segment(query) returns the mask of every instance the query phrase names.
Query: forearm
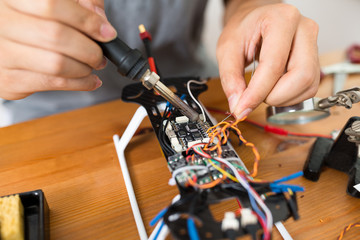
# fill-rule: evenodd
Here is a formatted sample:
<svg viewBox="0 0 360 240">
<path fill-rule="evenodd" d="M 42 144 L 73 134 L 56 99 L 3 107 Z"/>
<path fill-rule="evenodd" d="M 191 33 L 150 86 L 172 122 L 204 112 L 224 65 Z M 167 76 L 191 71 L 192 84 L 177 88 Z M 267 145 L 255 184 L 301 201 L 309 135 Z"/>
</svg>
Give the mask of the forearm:
<svg viewBox="0 0 360 240">
<path fill-rule="evenodd" d="M 231 17 L 236 13 L 241 13 L 242 16 L 246 15 L 249 12 L 256 8 L 264 5 L 269 4 L 281 3 L 283 1 L 279 0 L 225 0 L 225 6 L 224 23 L 226 24 Z"/>
</svg>

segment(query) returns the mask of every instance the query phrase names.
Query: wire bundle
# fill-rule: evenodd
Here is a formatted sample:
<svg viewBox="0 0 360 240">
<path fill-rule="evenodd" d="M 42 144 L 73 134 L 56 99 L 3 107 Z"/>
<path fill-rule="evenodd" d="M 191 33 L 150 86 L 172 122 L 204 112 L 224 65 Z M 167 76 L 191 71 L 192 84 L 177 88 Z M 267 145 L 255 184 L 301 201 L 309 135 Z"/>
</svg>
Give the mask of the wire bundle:
<svg viewBox="0 0 360 240">
<path fill-rule="evenodd" d="M 210 138 L 210 139 L 209 143 L 205 145 L 204 150 L 207 150 L 212 151 L 217 150 L 217 151 L 220 157 L 222 152 L 221 145 L 227 144 L 229 133 L 229 131 L 232 130 L 236 133 L 240 141 L 246 146 L 251 148 L 255 158 L 254 159 L 254 163 L 253 170 L 251 174 L 251 177 L 255 177 L 257 175 L 258 169 L 258 164 L 260 160 L 260 155 L 257 149 L 253 143 L 249 142 L 243 137 L 241 132 L 239 128 L 237 127 L 238 123 L 243 121 L 247 118 L 242 118 L 244 119 L 239 119 L 233 122 L 229 122 L 223 121 L 212 127 L 208 129 L 208 134 Z M 215 144 L 216 145 L 212 146 L 211 145 L 215 143 Z"/>
<path fill-rule="evenodd" d="M 209 189 L 213 188 L 221 183 L 228 182 L 239 183 L 247 192 L 252 206 L 264 230 L 264 239 L 270 239 L 271 231 L 273 223 L 271 212 L 257 193 L 250 185 L 248 181 L 253 179 L 257 174 L 258 163 L 260 159 L 260 156 L 254 144 L 247 141 L 242 135 L 240 130 L 236 125 L 245 119 L 241 119 L 233 122 L 227 122 L 223 121 L 213 127 L 209 128 L 207 132 L 210 138 L 210 142 L 196 144 L 188 148 L 185 154 L 188 166 L 178 169 L 173 172 L 173 178 L 175 179 L 178 174 L 183 173 L 188 176 L 187 181 L 188 185 L 198 189 Z M 222 145 L 226 145 L 231 130 L 236 133 L 239 138 L 247 147 L 251 147 L 255 157 L 255 161 L 252 174 L 249 173 L 241 161 L 237 158 L 231 158 L 227 159 L 221 158 L 222 150 Z M 193 171 L 209 171 L 211 167 L 221 174 L 218 178 L 208 183 L 201 184 L 197 183 L 196 174 L 192 174 Z M 193 161 L 201 156 L 206 166 L 199 166 Z M 209 176 L 214 176 L 210 172 Z M 189 153 L 193 151 L 193 155 Z"/>
<path fill-rule="evenodd" d="M 188 234 L 191 240 L 195 240 L 200 239 L 197 229 L 200 221 L 196 214 L 196 205 L 199 201 L 201 193 L 215 188 L 230 192 L 234 196 L 236 196 L 239 204 L 239 208 L 242 209 L 241 197 L 230 191 L 236 189 L 247 194 L 251 207 L 251 212 L 255 215 L 263 230 L 263 239 L 268 240 L 271 238 L 271 232 L 273 224 L 273 217 L 269 209 L 264 202 L 265 197 L 289 192 L 291 196 L 294 192 L 303 190 L 302 188 L 290 185 L 280 184 L 280 182 L 290 180 L 291 176 L 280 181 L 272 182 L 261 182 L 253 179 L 257 174 L 260 155 L 254 144 L 245 140 L 237 124 L 246 118 L 234 121 L 223 121 L 207 130 L 207 133 L 210 139 L 208 143 L 201 143 L 195 144 L 188 148 L 182 155 L 186 161 L 185 166 L 175 168 L 172 172 L 172 177 L 170 183 L 180 182 L 180 180 L 184 180 L 186 184 L 179 186 L 189 190 L 186 195 L 163 210 L 151 222 L 152 225 L 159 221 L 158 228 L 152 239 L 157 239 L 164 227 L 164 219 L 168 210 L 178 206 L 182 206 L 185 204 L 190 206 L 187 212 L 179 212 L 180 218 L 185 218 L 187 226 Z M 230 157 L 222 158 L 223 148 L 227 143 L 229 138 L 230 132 L 234 132 L 242 143 L 247 147 L 251 148 L 254 155 L 254 165 L 251 174 L 246 168 L 240 159 L 236 157 Z M 162 149 L 167 156 L 175 156 L 178 154 L 169 143 L 165 133 L 167 128 L 170 123 L 177 115 L 175 109 L 168 102 L 159 125 L 158 138 Z M 157 70 L 150 48 L 151 35 L 146 30 L 144 26 L 139 25 L 140 36 L 144 43 L 150 67 L 152 71 L 156 72 Z M 191 92 L 190 84 L 205 84 L 204 81 L 189 80 L 187 84 L 188 93 L 191 98 L 198 106 L 202 113 L 203 121 L 207 122 L 204 109 Z M 266 194 L 259 195 L 257 191 L 259 187 L 267 190 Z M 237 215 L 241 214 L 241 211 L 237 211 Z"/>
</svg>

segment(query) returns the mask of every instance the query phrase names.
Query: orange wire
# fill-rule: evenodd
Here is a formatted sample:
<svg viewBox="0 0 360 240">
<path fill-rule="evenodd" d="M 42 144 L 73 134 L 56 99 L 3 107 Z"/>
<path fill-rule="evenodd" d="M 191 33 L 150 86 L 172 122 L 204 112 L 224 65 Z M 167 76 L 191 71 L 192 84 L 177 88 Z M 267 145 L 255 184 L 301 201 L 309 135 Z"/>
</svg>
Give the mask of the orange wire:
<svg viewBox="0 0 360 240">
<path fill-rule="evenodd" d="M 350 230 L 351 228 L 356 227 L 360 227 L 360 222 L 356 222 L 356 223 L 349 224 L 348 226 L 343 229 L 338 238 L 338 240 L 342 240 L 346 232 Z"/>
<path fill-rule="evenodd" d="M 245 117 L 241 119 L 239 119 L 231 123 L 229 122 L 221 122 L 208 129 L 207 132 L 210 138 L 210 142 L 206 144 L 203 149 L 206 150 L 213 151 L 217 150 L 220 157 L 222 152 L 221 145 L 221 144 L 225 144 L 228 140 L 227 132 L 229 128 L 233 129 L 236 133 L 241 141 L 243 142 L 246 147 L 250 147 L 251 148 L 255 158 L 252 172 L 249 176 L 254 177 L 256 176 L 258 172 L 258 168 L 260 159 L 260 155 L 257 149 L 253 143 L 249 142 L 243 137 L 241 132 L 237 126 L 238 123 L 245 120 L 247 118 Z M 215 138 L 216 137 L 218 138 L 218 142 L 214 146 L 209 148 L 209 145 L 213 143 Z"/>
<path fill-rule="evenodd" d="M 212 188 L 219 184 L 223 179 L 224 177 L 223 178 L 219 178 L 209 183 L 202 184 L 200 185 L 196 183 L 190 178 L 188 178 L 188 182 L 193 186 L 201 189 L 205 189 Z"/>
</svg>

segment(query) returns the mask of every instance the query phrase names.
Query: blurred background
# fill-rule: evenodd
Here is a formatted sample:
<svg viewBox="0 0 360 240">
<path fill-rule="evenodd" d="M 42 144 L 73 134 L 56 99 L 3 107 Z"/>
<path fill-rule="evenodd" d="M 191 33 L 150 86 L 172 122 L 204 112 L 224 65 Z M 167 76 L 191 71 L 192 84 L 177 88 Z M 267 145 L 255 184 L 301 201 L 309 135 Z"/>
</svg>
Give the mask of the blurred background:
<svg viewBox="0 0 360 240">
<path fill-rule="evenodd" d="M 320 30 L 318 39 L 319 53 L 320 55 L 325 53 L 345 49 L 352 44 L 356 43 L 360 44 L 360 29 L 358 24 L 360 24 L 360 0 L 287 0 L 283 2 L 296 6 L 304 16 L 308 17 L 316 21 L 319 25 Z M 203 41 L 209 55 L 215 60 L 215 50 L 217 39 L 220 34 L 222 26 L 223 4 L 223 0 L 209 0 L 205 18 L 205 29 L 203 35 Z"/>
<path fill-rule="evenodd" d="M 352 44 L 356 43 L 360 44 L 360 29 L 358 25 L 360 22 L 360 0 L 286 0 L 285 2 L 296 6 L 304 16 L 308 17 L 316 21 L 319 25 L 320 30 L 318 39 L 319 53 L 320 55 L 331 52 L 345 49 Z M 207 52 L 211 59 L 216 63 L 215 51 L 216 53 L 216 43 L 222 29 L 222 21 L 224 9 L 223 4 L 223 0 L 208 0 L 208 5 L 206 10 L 204 31 L 203 34 L 203 42 Z M 2 99 L 0 99 L 0 127 L 8 125 L 11 121 L 8 113 L 3 107 L 1 103 Z"/>
</svg>

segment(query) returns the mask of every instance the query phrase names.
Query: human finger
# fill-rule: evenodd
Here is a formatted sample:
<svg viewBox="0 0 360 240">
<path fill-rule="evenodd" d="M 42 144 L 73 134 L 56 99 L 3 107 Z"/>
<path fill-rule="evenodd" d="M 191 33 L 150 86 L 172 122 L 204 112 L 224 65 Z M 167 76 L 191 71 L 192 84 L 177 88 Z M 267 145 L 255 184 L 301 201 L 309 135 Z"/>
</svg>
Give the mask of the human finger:
<svg viewBox="0 0 360 240">
<path fill-rule="evenodd" d="M 243 47 L 239 46 L 237 42 L 232 40 L 232 38 L 227 38 L 227 36 L 222 36 L 222 38 L 219 42 L 217 48 L 217 58 L 219 69 L 219 73 L 223 90 L 228 99 L 230 111 L 233 112 L 238 101 L 242 93 L 246 87 L 246 84 L 244 78 L 244 57 L 243 59 L 244 54 Z M 235 52 L 234 49 L 239 49 Z"/>
<path fill-rule="evenodd" d="M 20 69 L 32 71 L 44 74 L 62 77 L 79 78 L 87 76 L 91 73 L 92 69 L 87 65 L 70 58 L 59 53 L 37 48 L 30 46 L 24 45 L 1 38 L 0 51 L 7 58 L 0 58 L 0 66 L 11 69 Z"/>
<path fill-rule="evenodd" d="M 20 12 L 36 16 L 42 18 L 58 21 L 74 28 L 99 41 L 110 41 L 116 37 L 116 31 L 108 21 L 100 15 L 84 7 L 72 0 L 35 0 L 37 1 L 19 0 L 15 1 L 11 0 L 3 0 L 7 5 Z"/>
<path fill-rule="evenodd" d="M 22 14 L 12 10 L 8 11 L 4 11 L 0 10 L 0 14 L 3 14 L 4 18 L 0 18 L 0 36 L 9 40 L 34 47 L 44 49 L 62 54 L 84 63 L 95 69 L 102 67 L 103 56 L 101 48 L 97 44 L 82 33 L 66 25 L 57 22 Z M 7 24 L 4 22 L 12 22 L 12 24 Z"/>
<path fill-rule="evenodd" d="M 292 105 L 312 97 L 316 94 L 320 78 L 320 67 L 318 57 L 317 39 L 318 31 L 318 25 L 312 20 L 303 16 L 296 31 L 292 48 L 287 67 L 287 71 L 279 80 L 265 100 L 269 105 L 277 106 Z"/>
<path fill-rule="evenodd" d="M 299 14 L 295 8 L 293 12 L 289 11 L 287 12 L 281 11 L 285 14 L 280 19 L 275 16 L 269 19 L 264 19 L 261 25 L 260 33 L 262 37 L 262 42 L 259 60 L 259 64 L 249 84 L 241 96 L 235 108 L 234 115 L 241 118 L 247 115 L 262 102 L 264 101 L 284 72 L 286 67 L 289 54 L 298 23 Z"/>
<path fill-rule="evenodd" d="M 82 91 L 89 91 L 94 90 L 98 88 L 102 85 L 102 82 L 96 75 L 92 74 L 82 78 L 72 79 L 53 76 L 43 74 L 29 71 L 25 70 L 21 70 L 5 69 L 4 67 L 0 73 L 0 77 L 2 80 L 0 83 L 0 96 L 5 99 L 10 100 L 15 100 L 24 98 L 36 92 L 55 90 Z M 18 81 L 14 81 L 15 78 Z"/>
</svg>

